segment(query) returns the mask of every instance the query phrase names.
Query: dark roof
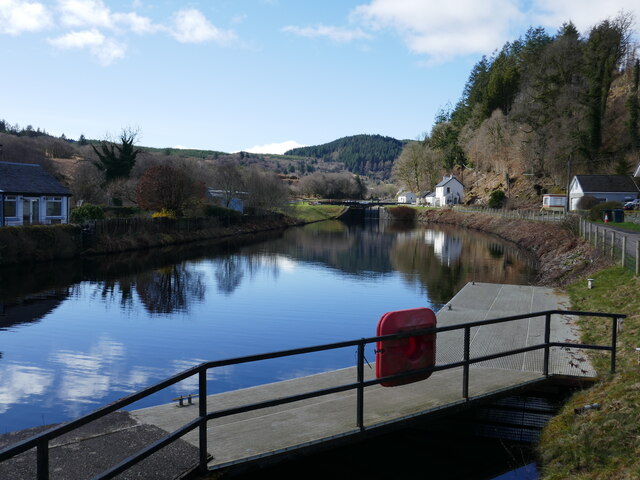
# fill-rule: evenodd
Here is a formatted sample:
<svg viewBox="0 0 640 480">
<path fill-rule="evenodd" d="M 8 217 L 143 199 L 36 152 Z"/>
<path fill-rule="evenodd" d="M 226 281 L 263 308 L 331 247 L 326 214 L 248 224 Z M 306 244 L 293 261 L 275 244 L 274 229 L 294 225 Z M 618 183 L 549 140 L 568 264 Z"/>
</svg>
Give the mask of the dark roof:
<svg viewBox="0 0 640 480">
<path fill-rule="evenodd" d="M 454 175 L 447 177 L 445 176 L 442 181 L 437 184 L 436 187 L 441 187 L 445 185 L 449 182 L 453 180 L 454 180 L 463 185 Z"/>
<path fill-rule="evenodd" d="M 631 176 L 621 175 L 576 175 L 577 180 L 581 186 L 584 192 L 636 192 L 640 191 L 638 187 Z"/>
<path fill-rule="evenodd" d="M 71 192 L 43 169 L 40 165 L 35 164 L 0 162 L 0 192 L 6 194 L 71 196 Z"/>
</svg>

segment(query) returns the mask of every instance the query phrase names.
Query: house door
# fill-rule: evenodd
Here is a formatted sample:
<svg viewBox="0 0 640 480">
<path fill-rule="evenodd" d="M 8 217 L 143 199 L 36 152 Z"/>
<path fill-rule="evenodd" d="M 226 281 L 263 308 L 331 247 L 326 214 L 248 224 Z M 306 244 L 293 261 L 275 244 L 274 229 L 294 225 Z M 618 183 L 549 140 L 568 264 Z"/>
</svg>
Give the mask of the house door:
<svg viewBox="0 0 640 480">
<path fill-rule="evenodd" d="M 34 224 L 40 224 L 40 214 L 39 198 L 23 198 L 23 225 Z"/>
</svg>

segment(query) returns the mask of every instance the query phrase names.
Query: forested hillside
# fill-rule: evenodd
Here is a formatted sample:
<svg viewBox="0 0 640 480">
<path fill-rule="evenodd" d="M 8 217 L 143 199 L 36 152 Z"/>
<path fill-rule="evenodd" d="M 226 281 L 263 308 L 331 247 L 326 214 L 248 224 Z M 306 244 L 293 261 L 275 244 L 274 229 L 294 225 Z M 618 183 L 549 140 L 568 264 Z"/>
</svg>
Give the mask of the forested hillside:
<svg viewBox="0 0 640 480">
<path fill-rule="evenodd" d="M 632 17 L 621 12 L 616 18 L 604 20 L 581 34 L 572 23 L 565 23 L 552 35 L 542 28 L 530 28 L 522 37 L 507 43 L 490 57 L 482 57 L 471 71 L 459 101 L 438 113 L 431 131 L 424 139 L 405 148 L 394 172 L 397 181 L 415 190 L 429 190 L 442 173 L 457 172 L 471 189 L 483 179 L 493 179 L 493 183 L 485 183 L 471 195 L 479 198 L 496 188 L 530 198 L 522 185 L 529 179 L 529 194 L 542 191 L 541 187 L 563 189 L 569 175 L 593 173 L 630 173 L 640 159 L 638 155 L 640 144 L 638 87 L 639 65 L 636 48 L 632 43 Z M 414 171 L 402 171 L 411 165 Z"/>
<path fill-rule="evenodd" d="M 314 158 L 326 162 L 334 162 L 344 164 L 346 170 L 356 174 L 381 179 L 389 179 L 394 161 L 399 156 L 406 141 L 402 141 L 388 136 L 362 134 L 353 136 L 344 137 L 322 145 L 297 148 L 287 151 L 284 155 L 291 155 Z"/>
</svg>

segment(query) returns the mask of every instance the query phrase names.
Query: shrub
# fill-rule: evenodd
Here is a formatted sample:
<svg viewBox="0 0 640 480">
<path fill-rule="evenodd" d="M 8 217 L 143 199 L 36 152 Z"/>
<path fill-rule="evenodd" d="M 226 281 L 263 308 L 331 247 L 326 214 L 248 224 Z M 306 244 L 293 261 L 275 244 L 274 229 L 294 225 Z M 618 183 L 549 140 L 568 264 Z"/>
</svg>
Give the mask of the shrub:
<svg viewBox="0 0 640 480">
<path fill-rule="evenodd" d="M 613 202 L 608 202 L 600 203 L 594 206 L 590 209 L 589 216 L 590 220 L 595 221 L 603 219 L 603 210 L 610 210 L 622 208 L 622 203 L 615 201 L 611 201 Z M 611 217 L 609 220 L 610 221 L 614 220 Z"/>
<path fill-rule="evenodd" d="M 397 206 L 395 207 L 391 207 L 387 209 L 391 217 L 395 220 L 414 220 L 416 217 L 416 209 L 406 206 Z"/>
<path fill-rule="evenodd" d="M 205 208 L 205 215 L 209 217 L 232 217 L 241 216 L 241 214 L 234 210 L 226 208 L 216 205 L 207 205 Z"/>
<path fill-rule="evenodd" d="M 577 209 L 582 210 L 589 210 L 593 207 L 599 204 L 600 202 L 598 199 L 592 196 L 583 196 L 578 200 L 577 205 Z"/>
<path fill-rule="evenodd" d="M 496 190 L 491 193 L 489 198 L 488 205 L 491 208 L 502 208 L 506 200 L 506 195 L 504 191 L 500 190 Z"/>
<path fill-rule="evenodd" d="M 152 218 L 169 218 L 176 219 L 177 217 L 176 212 L 172 210 L 163 208 L 161 210 L 152 214 Z"/>
<path fill-rule="evenodd" d="M 89 220 L 95 220 L 104 218 L 104 213 L 103 209 L 99 206 L 88 203 L 84 204 L 71 210 L 71 222 L 76 223 L 82 223 Z"/>
</svg>

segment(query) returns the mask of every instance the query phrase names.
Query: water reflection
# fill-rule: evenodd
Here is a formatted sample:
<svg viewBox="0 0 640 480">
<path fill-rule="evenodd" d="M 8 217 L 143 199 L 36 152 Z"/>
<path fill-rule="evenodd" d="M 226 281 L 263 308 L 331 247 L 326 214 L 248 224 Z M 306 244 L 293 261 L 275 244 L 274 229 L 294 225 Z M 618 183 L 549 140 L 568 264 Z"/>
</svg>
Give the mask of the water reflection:
<svg viewBox="0 0 640 480">
<path fill-rule="evenodd" d="M 0 369 L 0 414 L 4 414 L 14 404 L 19 404 L 27 401 L 29 397 L 37 395 L 43 395 L 51 385 L 53 381 L 51 375 L 51 371 L 40 367 L 24 364 L 17 364 L 12 362 L 4 365 Z"/>
<path fill-rule="evenodd" d="M 0 296 L 0 331 L 9 329 L 23 324 L 27 324 L 39 321 L 43 317 L 57 308 L 70 294 L 70 289 L 66 288 L 62 288 L 57 290 L 52 290 L 16 298 L 7 298 L 4 302 Z"/>
<path fill-rule="evenodd" d="M 190 244 L 177 248 L 161 249 L 18 268 L 0 269 L 0 351 L 0 396 L 1 428 L 5 431 L 33 426 L 34 410 L 50 421 L 67 420 L 205 361 L 363 337 L 374 335 L 376 322 L 385 311 L 422 305 L 438 309 L 469 281 L 528 283 L 534 270 L 525 255 L 494 237 L 448 227 L 417 228 L 405 223 L 378 223 L 351 225 L 336 221 L 328 221 L 270 233 L 259 240 L 248 236 L 228 242 Z M 354 352 L 342 352 L 324 357 L 285 359 L 265 366 L 241 365 L 209 371 L 210 392 L 224 391 L 352 365 Z M 197 376 L 174 385 L 162 400 L 197 391 Z"/>
<path fill-rule="evenodd" d="M 187 312 L 190 303 L 203 301 L 205 294 L 205 287 L 203 279 L 203 273 L 194 270 L 193 265 L 183 264 L 179 264 L 144 273 L 135 277 L 135 286 L 137 293 L 148 312 L 153 313 L 165 314 L 177 311 Z"/>
</svg>

